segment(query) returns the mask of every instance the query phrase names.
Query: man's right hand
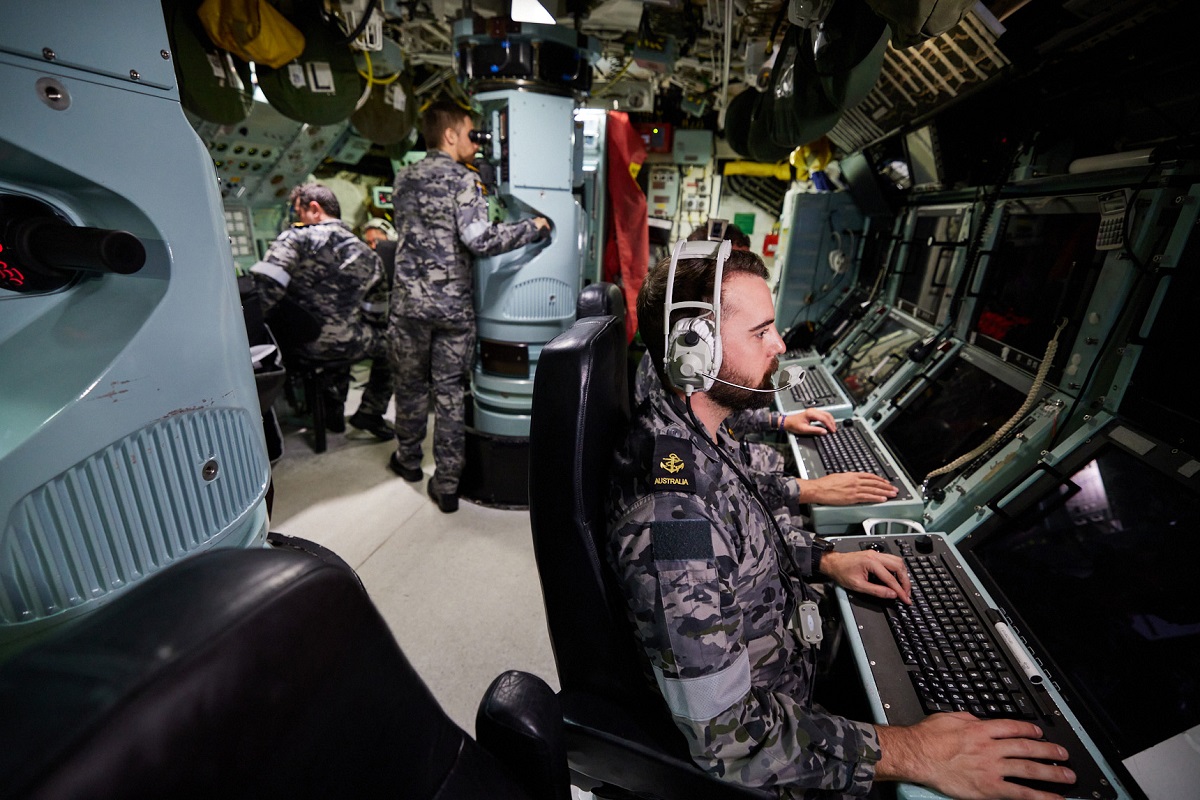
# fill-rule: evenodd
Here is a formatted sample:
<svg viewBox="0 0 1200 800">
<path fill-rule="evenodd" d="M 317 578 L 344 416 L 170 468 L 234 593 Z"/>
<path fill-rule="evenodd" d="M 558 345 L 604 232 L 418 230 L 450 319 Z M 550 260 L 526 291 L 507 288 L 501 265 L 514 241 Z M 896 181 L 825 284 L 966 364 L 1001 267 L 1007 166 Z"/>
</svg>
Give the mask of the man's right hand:
<svg viewBox="0 0 1200 800">
<path fill-rule="evenodd" d="M 1067 760 L 1068 755 L 1064 748 L 1051 742 L 1039 741 L 1041 730 L 1032 723 L 1008 719 L 980 720 L 967 712 L 934 714 L 916 725 L 905 727 L 876 726 L 883 756 L 876 767 L 876 780 L 897 780 L 925 785 L 960 800 L 1055 800 L 1059 796 L 1004 780 L 1009 777 L 1073 785 L 1077 777 L 1070 769 L 1042 762 Z"/>
<path fill-rule="evenodd" d="M 550 224 L 548 220 L 544 217 L 539 216 L 534 218 L 535 226 L 540 230 L 544 230 L 548 231 L 550 228 Z"/>
<path fill-rule="evenodd" d="M 898 495 L 898 489 L 885 479 L 872 473 L 849 472 L 845 473 L 833 473 L 817 479 L 798 479 L 800 494 L 799 503 L 844 506 L 862 503 L 878 503 L 886 501 Z"/>
</svg>

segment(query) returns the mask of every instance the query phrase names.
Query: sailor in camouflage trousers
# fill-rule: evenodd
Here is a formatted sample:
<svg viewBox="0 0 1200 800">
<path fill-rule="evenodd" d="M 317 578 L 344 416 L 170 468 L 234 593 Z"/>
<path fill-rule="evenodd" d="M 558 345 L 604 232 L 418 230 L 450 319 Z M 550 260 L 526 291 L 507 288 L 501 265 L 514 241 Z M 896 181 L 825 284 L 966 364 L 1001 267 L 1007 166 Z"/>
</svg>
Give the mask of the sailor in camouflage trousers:
<svg viewBox="0 0 1200 800">
<path fill-rule="evenodd" d="M 373 353 L 379 344 L 377 330 L 365 317 L 364 302 L 369 292 L 383 279 L 381 260 L 340 218 L 340 205 L 332 191 L 319 183 L 296 186 L 291 193 L 292 209 L 299 223 L 279 234 L 260 261 L 251 268 L 260 295 L 264 316 L 280 320 L 276 326 L 303 315 L 314 327 L 315 339 L 293 342 L 289 356 L 320 360 L 358 359 Z M 327 381 L 329 428 L 335 432 L 345 430 L 342 414 L 351 376 L 349 369 Z M 283 348 L 295 331 L 273 330 Z M 291 308 L 290 316 L 284 311 L 284 305 Z"/>
<path fill-rule="evenodd" d="M 474 126 L 470 114 L 451 101 L 431 104 L 423 116 L 422 131 L 429 148 L 424 159 L 397 172 L 393 195 L 398 243 L 388 329 L 396 391 L 396 451 L 390 462 L 391 469 L 412 482 L 421 479 L 422 446 L 426 433 L 430 388 L 434 394 L 434 473 L 426 489 L 442 511 L 456 511 L 458 484 L 464 461 L 464 394 L 475 351 L 475 326 L 473 256 L 507 252 L 538 239 L 550 224 L 542 217 L 509 223 L 492 223 L 477 172 L 468 167 L 479 147 L 469 138 Z"/>
</svg>

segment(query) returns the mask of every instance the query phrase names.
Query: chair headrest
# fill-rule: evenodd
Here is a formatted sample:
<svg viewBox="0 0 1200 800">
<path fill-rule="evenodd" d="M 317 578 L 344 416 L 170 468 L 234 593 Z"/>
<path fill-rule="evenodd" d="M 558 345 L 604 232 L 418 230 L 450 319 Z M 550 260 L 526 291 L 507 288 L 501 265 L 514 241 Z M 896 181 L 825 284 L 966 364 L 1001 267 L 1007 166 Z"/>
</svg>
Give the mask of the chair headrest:
<svg viewBox="0 0 1200 800">
<path fill-rule="evenodd" d="M 620 287 L 615 284 L 603 282 L 590 284 L 582 289 L 578 297 L 576 305 L 576 318 L 595 316 L 613 315 L 623 322 L 626 312 L 623 292 Z"/>
</svg>

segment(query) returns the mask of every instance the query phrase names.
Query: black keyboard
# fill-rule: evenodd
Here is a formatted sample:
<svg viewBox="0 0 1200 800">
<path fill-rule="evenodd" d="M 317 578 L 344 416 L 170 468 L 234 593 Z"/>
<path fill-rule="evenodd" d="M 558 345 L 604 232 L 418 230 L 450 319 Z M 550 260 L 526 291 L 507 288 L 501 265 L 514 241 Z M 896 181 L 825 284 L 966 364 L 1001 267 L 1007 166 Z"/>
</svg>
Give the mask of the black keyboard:
<svg viewBox="0 0 1200 800">
<path fill-rule="evenodd" d="M 821 373 L 815 368 L 806 370 L 802 381 L 798 384 L 791 387 L 790 393 L 795 403 L 805 408 L 822 405 L 838 399 L 838 395 L 829 385 Z"/>
<path fill-rule="evenodd" d="M 858 429 L 846 421 L 839 425 L 837 431 L 814 437 L 816 448 L 826 473 L 859 472 L 872 473 L 891 480 L 891 476 L 886 471 Z"/>
<path fill-rule="evenodd" d="M 979 618 L 963 594 L 952 573 L 938 556 L 913 555 L 905 559 L 911 580 L 913 605 L 896 604 L 885 609 L 888 622 L 904 663 L 919 668 L 909 674 L 925 713 L 967 711 L 978 717 L 1035 719 L 1037 715 L 1034 707 L 999 651 L 988 622 Z"/>
<path fill-rule="evenodd" d="M 874 684 L 888 724 L 910 725 L 935 712 L 965 711 L 981 718 L 1011 718 L 1031 720 L 1041 728 L 1045 739 L 1061 745 L 1071 754 L 1066 764 L 1076 772 L 1079 781 L 1073 786 L 1018 780 L 1023 785 L 1076 798 L 1113 799 L 1117 794 L 1041 682 L 1027 680 L 1000 640 L 989 614 L 1000 615 L 984 603 L 960 565 L 955 554 L 942 537 L 915 534 L 884 537 L 847 537 L 837 544 L 838 552 L 872 549 L 897 555 L 905 560 L 912 587 L 912 606 L 851 593 L 852 626 L 869 662 L 869 680 Z"/>
</svg>

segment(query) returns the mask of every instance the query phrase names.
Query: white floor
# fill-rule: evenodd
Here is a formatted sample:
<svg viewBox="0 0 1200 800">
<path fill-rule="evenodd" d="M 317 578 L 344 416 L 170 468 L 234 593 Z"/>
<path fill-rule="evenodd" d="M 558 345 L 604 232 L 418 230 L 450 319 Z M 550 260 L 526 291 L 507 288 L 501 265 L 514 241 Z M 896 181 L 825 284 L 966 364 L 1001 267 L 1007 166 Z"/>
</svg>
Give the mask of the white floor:
<svg viewBox="0 0 1200 800">
<path fill-rule="evenodd" d="M 557 692 L 558 686 L 533 553 L 528 514 L 525 510 L 500 510 L 462 501 L 458 513 L 442 514 L 426 494 L 425 482 L 409 484 L 386 468 L 393 445 L 348 426 L 346 434 L 329 434 L 325 453 L 313 453 L 310 430 L 299 427 L 282 398 L 277 405 L 285 435 L 284 456 L 273 466 L 274 494 L 271 530 L 316 542 L 334 551 L 355 569 L 405 654 L 452 719 L 473 736 L 476 706 L 490 682 L 504 670 L 518 669 L 540 676 Z M 358 369 L 346 407 L 349 414 L 357 407 L 363 373 Z M 428 476 L 434 470 L 427 441 L 424 469 Z"/>
</svg>

